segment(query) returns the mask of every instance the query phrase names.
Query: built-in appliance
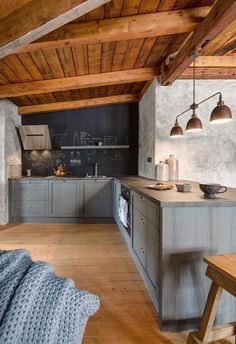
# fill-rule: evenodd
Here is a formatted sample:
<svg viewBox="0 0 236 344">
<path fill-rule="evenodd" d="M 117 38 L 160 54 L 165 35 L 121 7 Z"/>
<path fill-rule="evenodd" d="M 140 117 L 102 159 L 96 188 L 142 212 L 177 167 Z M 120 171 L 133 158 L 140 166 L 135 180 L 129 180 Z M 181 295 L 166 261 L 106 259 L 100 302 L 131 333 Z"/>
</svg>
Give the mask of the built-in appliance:
<svg viewBox="0 0 236 344">
<path fill-rule="evenodd" d="M 118 212 L 121 223 L 122 221 L 123 226 L 130 237 L 131 235 L 131 193 L 130 189 L 123 185 L 121 185 L 121 192 L 119 200 L 119 207 Z"/>
<path fill-rule="evenodd" d="M 24 125 L 18 127 L 19 132 L 24 150 L 39 150 L 52 149 L 48 125 Z"/>
</svg>

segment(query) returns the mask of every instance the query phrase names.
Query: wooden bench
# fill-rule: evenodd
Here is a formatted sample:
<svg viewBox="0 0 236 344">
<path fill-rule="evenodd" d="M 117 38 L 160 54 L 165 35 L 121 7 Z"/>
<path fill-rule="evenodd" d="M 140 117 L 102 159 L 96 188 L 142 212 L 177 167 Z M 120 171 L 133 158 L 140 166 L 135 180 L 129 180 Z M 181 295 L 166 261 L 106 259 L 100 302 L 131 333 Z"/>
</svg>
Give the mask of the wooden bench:
<svg viewBox="0 0 236 344">
<path fill-rule="evenodd" d="M 212 256 L 204 258 L 204 260 L 208 265 L 207 269 L 206 274 L 212 281 L 207 300 L 200 324 L 200 328 L 198 332 L 191 332 L 188 337 L 187 344 L 206 344 L 210 342 L 222 339 L 227 337 L 236 335 L 236 323 L 232 323 L 219 326 L 213 328 L 213 325 L 217 310 L 218 305 L 223 289 L 227 291 L 235 297 L 236 297 L 236 253 L 234 254 L 228 254 L 216 256 Z"/>
</svg>

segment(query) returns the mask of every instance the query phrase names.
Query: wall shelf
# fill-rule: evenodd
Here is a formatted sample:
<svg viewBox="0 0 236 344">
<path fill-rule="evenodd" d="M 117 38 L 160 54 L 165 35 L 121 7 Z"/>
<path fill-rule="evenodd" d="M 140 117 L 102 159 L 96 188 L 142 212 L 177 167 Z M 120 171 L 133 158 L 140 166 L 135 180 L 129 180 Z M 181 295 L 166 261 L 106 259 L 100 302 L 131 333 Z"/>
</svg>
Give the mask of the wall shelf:
<svg viewBox="0 0 236 344">
<path fill-rule="evenodd" d="M 81 146 L 61 146 L 61 149 L 67 149 L 71 150 L 76 149 L 127 149 L 131 147 L 128 145 L 104 145 L 100 146 L 90 145 L 86 146 L 85 145 Z"/>
</svg>

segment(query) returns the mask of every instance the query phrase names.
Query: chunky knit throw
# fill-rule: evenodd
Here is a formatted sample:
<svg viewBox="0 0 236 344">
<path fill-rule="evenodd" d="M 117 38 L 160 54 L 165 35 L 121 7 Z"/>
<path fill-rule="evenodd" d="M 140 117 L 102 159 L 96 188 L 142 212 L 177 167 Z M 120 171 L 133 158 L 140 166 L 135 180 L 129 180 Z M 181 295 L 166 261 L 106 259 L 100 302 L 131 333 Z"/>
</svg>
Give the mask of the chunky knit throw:
<svg viewBox="0 0 236 344">
<path fill-rule="evenodd" d="M 0 251 L 0 344 L 81 344 L 86 324 L 89 316 L 93 315 L 99 308 L 99 300 L 97 296 L 87 292 L 76 289 L 73 280 L 57 277 L 49 264 L 42 262 L 33 262 L 29 254 L 26 250 L 21 249 L 10 251 Z"/>
</svg>

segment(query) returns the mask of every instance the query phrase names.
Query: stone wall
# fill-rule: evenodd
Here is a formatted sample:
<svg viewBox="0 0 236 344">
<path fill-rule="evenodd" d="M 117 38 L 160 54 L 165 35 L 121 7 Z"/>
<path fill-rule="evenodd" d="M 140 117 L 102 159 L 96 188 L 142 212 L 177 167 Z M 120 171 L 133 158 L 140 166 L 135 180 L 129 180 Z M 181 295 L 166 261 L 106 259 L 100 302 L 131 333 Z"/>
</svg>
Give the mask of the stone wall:
<svg viewBox="0 0 236 344">
<path fill-rule="evenodd" d="M 155 151 L 155 163 L 168 157 L 169 154 L 174 154 L 179 160 L 179 176 L 181 179 L 194 180 L 201 182 L 217 182 L 229 186 L 236 187 L 236 121 L 219 125 L 213 125 L 209 123 L 210 114 L 212 110 L 216 105 L 218 97 L 213 98 L 200 106 L 197 113 L 202 121 L 204 129 L 199 133 L 195 134 L 185 133 L 182 138 L 170 138 L 169 133 L 174 123 L 176 115 L 187 109 L 192 102 L 192 80 L 178 80 L 172 86 L 164 87 L 157 83 L 148 90 L 150 99 L 155 97 L 156 107 L 155 128 L 155 138 L 150 137 L 149 145 L 154 147 Z M 197 102 L 219 91 L 223 93 L 223 100 L 231 109 L 234 117 L 236 113 L 235 92 L 235 80 L 197 80 L 196 85 L 196 98 Z M 150 104 L 144 96 L 140 104 L 140 122 L 149 120 L 144 113 L 146 107 L 150 109 Z M 187 122 L 191 115 L 190 111 L 180 118 L 179 122 L 184 130 Z M 141 147 L 139 157 L 141 167 L 144 159 Z M 142 173 L 142 167 L 139 174 L 148 177 L 151 175 Z M 150 135 L 147 130 L 142 135 Z M 143 146 L 141 140 L 139 145 Z M 153 122 L 152 116 L 150 116 L 151 121 Z"/>
<path fill-rule="evenodd" d="M 9 218 L 8 199 L 8 179 L 10 176 L 10 165 L 21 165 L 21 147 L 19 139 L 17 134 L 16 127 L 21 124 L 21 117 L 17 113 L 17 108 L 14 104 L 7 100 L 3 100 L 5 101 L 0 101 L 0 224 L 4 224 L 8 223 Z"/>
</svg>

